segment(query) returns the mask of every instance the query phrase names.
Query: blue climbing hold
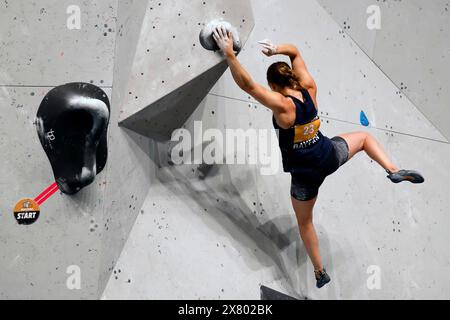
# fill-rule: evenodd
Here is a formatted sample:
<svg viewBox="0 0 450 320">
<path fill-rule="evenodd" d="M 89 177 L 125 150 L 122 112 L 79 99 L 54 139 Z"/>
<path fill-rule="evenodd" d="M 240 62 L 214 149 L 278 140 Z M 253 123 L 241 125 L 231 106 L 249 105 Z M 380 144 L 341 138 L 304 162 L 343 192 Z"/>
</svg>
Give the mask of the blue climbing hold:
<svg viewBox="0 0 450 320">
<path fill-rule="evenodd" d="M 365 113 L 363 112 L 365 111 L 361 111 L 360 115 L 360 119 L 361 125 L 368 127 L 370 124 L 370 123 Z"/>
</svg>

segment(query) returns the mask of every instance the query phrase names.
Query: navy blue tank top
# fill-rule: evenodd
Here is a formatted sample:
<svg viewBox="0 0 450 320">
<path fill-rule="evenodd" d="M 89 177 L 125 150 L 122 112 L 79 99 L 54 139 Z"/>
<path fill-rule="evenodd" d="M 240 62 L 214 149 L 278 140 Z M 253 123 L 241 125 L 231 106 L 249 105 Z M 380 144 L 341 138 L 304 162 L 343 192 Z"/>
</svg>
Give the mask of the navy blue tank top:
<svg viewBox="0 0 450 320">
<path fill-rule="evenodd" d="M 279 144 L 282 155 L 284 171 L 294 173 L 312 173 L 316 170 L 327 164 L 329 158 L 332 154 L 333 146 L 331 140 L 325 136 L 320 131 L 320 120 L 317 109 L 315 107 L 313 100 L 307 90 L 301 88 L 304 102 L 293 96 L 289 96 L 294 101 L 296 108 L 296 117 L 294 125 L 288 129 L 281 129 L 278 125 L 274 116 L 273 119 L 273 125 L 278 131 Z"/>
</svg>

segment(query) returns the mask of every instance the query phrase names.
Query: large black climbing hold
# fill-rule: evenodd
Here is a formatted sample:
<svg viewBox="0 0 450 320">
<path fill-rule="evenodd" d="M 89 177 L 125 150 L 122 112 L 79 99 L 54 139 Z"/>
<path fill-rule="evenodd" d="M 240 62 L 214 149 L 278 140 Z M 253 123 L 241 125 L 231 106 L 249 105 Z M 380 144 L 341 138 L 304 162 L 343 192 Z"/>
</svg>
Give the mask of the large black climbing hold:
<svg viewBox="0 0 450 320">
<path fill-rule="evenodd" d="M 56 182 L 60 190 L 66 194 L 74 194 L 93 182 L 97 174 L 104 169 L 107 159 L 107 131 L 110 115 L 110 102 L 104 91 L 95 85 L 84 83 L 69 83 L 52 89 L 44 98 L 37 112 L 36 123 L 38 135 L 42 145 L 50 161 Z"/>
<path fill-rule="evenodd" d="M 299 300 L 295 298 L 274 290 L 265 286 L 261 286 L 260 289 L 261 296 L 261 300 L 269 300 L 273 301 L 278 300 Z"/>
<path fill-rule="evenodd" d="M 200 38 L 200 42 L 203 47 L 208 50 L 215 51 L 220 50 L 216 42 L 213 37 L 213 33 L 216 28 L 221 27 L 228 31 L 232 33 L 234 41 L 234 49 L 236 52 L 240 52 L 242 48 L 242 45 L 240 41 L 239 34 L 235 27 L 234 27 L 228 22 L 221 20 L 213 20 L 206 25 L 202 30 L 199 37 Z"/>
</svg>

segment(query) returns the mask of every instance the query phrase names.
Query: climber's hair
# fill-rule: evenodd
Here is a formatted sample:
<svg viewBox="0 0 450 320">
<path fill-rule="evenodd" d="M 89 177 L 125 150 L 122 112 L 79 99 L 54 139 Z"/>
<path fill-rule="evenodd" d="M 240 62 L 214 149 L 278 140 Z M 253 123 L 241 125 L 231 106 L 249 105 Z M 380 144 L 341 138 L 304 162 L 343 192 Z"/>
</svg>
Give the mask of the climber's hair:
<svg viewBox="0 0 450 320">
<path fill-rule="evenodd" d="M 279 86 L 283 88 L 287 87 L 296 90 L 302 89 L 299 78 L 288 64 L 284 62 L 276 62 L 271 65 L 268 69 L 267 74 L 267 80 L 270 84 L 274 84 Z"/>
</svg>

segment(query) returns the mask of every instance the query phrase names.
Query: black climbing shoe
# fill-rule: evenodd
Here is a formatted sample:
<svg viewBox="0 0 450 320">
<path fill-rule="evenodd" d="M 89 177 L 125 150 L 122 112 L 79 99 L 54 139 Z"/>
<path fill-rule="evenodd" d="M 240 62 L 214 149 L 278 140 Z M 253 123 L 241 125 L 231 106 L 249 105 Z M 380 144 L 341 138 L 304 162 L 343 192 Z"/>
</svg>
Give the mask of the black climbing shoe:
<svg viewBox="0 0 450 320">
<path fill-rule="evenodd" d="M 327 284 L 331 281 L 331 279 L 328 274 L 327 274 L 325 269 L 322 270 L 324 271 L 315 271 L 316 283 L 317 288 L 321 288 Z"/>
<path fill-rule="evenodd" d="M 389 171 L 386 172 L 390 175 L 386 176 L 394 183 L 399 183 L 404 181 L 408 181 L 415 184 L 419 184 L 425 182 L 424 178 L 419 172 L 411 170 L 400 170 L 399 172 L 393 173 Z"/>
<path fill-rule="evenodd" d="M 40 141 L 50 161 L 56 181 L 61 192 L 70 195 L 74 194 L 93 182 L 97 174 L 103 170 L 106 164 L 108 152 L 107 145 L 107 131 L 110 115 L 110 104 L 106 93 L 100 88 L 94 85 L 85 83 L 69 83 L 52 89 L 44 98 L 38 110 L 36 118 L 36 127 Z"/>
</svg>

